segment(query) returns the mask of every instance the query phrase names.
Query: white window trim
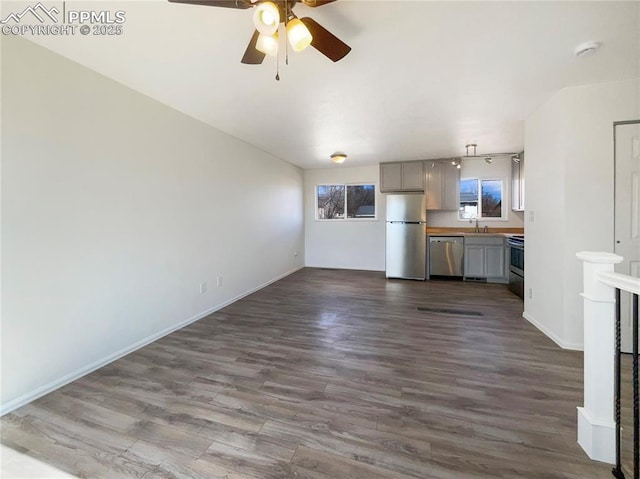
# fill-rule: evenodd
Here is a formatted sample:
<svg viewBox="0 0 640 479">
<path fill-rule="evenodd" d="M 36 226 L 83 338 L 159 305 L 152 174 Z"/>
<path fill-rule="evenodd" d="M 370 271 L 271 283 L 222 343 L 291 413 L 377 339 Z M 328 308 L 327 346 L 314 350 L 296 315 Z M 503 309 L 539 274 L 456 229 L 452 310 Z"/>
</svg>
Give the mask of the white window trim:
<svg viewBox="0 0 640 479">
<path fill-rule="evenodd" d="M 458 180 L 461 182 L 467 180 L 471 180 L 475 179 L 479 182 L 478 187 L 478 208 L 480 212 L 480 216 L 478 217 L 478 221 L 487 222 L 505 222 L 509 221 L 508 210 L 509 212 L 510 201 L 506 201 L 506 197 L 509 193 L 507 189 L 508 182 L 505 177 L 465 177 Z M 482 195 L 481 184 L 482 181 L 501 181 L 502 217 L 483 217 L 481 209 L 482 203 L 481 193 Z M 473 219 L 459 217 L 460 194 L 460 189 L 458 189 L 458 211 L 456 215 L 460 222 L 471 222 L 476 221 Z"/>
<path fill-rule="evenodd" d="M 377 183 L 372 181 L 370 182 L 363 182 L 347 183 L 329 182 L 316 184 L 314 190 L 314 204 L 315 206 L 314 221 L 326 223 L 339 222 L 337 223 L 346 222 L 366 222 L 379 221 L 378 214 L 379 204 L 378 206 Z M 365 186 L 367 185 L 372 185 L 374 189 L 375 207 L 375 213 L 374 217 L 364 218 L 351 218 L 347 217 L 347 186 Z M 318 186 L 345 186 L 345 218 L 325 219 L 318 218 Z"/>
</svg>

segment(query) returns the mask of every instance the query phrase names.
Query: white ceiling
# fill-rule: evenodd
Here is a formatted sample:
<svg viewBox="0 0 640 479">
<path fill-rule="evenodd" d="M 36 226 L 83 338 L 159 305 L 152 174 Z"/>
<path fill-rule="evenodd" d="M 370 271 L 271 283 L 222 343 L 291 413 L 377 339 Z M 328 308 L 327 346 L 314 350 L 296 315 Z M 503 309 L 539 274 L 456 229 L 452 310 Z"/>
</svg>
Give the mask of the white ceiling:
<svg viewBox="0 0 640 479">
<path fill-rule="evenodd" d="M 298 4 L 294 10 L 298 16 L 311 16 L 353 48 L 350 54 L 335 64 L 311 48 L 289 55 L 289 66 L 280 65 L 280 81 L 275 81 L 275 58 L 267 57 L 261 66 L 246 65 L 239 63 L 253 30 L 250 11 L 177 4 L 157 1 L 67 3 L 67 7 L 127 11 L 123 35 L 114 37 L 42 36 L 31 39 L 46 47 L 289 162 L 305 168 L 341 167 L 332 165 L 328 155 L 340 149 L 350 156 L 343 166 L 462 155 L 465 143 L 478 143 L 478 153 L 520 151 L 524 145 L 523 120 L 545 100 L 562 87 L 640 77 L 640 2 L 458 2 L 342 0 L 314 9 Z M 598 54 L 585 58 L 574 57 L 575 46 L 590 39 L 604 43 Z M 17 4 L 4 2 L 3 12 Z"/>
</svg>

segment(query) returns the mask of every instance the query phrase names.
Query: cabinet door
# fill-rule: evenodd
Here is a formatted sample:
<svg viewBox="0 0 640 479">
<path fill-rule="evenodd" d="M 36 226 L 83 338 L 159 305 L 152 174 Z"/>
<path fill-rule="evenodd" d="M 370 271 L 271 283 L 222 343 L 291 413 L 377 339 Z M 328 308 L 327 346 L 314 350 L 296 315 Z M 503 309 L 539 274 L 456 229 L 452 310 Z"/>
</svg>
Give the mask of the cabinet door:
<svg viewBox="0 0 640 479">
<path fill-rule="evenodd" d="M 380 164 L 380 188 L 381 192 L 388 191 L 402 191 L 402 163 L 389 163 L 387 164 Z"/>
<path fill-rule="evenodd" d="M 426 207 L 427 210 L 440 210 L 442 205 L 442 163 L 433 161 L 425 161 L 425 179 Z"/>
<path fill-rule="evenodd" d="M 448 162 L 443 164 L 442 173 L 442 193 L 441 210 L 458 210 L 459 206 L 458 198 L 460 171 L 455 165 L 452 165 Z"/>
<path fill-rule="evenodd" d="M 499 278 L 504 277 L 505 263 L 504 246 L 490 245 L 484 246 L 485 268 L 486 277 Z"/>
<path fill-rule="evenodd" d="M 485 247 L 481 245 L 465 245 L 464 264 L 464 277 L 485 277 Z"/>
<path fill-rule="evenodd" d="M 423 163 L 420 161 L 415 161 L 413 162 L 402 163 L 401 173 L 402 177 L 402 190 L 415 190 L 424 191 Z"/>
</svg>

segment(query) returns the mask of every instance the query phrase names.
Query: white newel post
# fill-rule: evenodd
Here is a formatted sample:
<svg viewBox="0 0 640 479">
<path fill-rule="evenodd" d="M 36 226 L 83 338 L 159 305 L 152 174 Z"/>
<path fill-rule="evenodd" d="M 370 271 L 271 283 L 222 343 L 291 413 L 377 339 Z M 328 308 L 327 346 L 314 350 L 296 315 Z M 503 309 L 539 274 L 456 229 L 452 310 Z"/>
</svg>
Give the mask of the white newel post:
<svg viewBox="0 0 640 479">
<path fill-rule="evenodd" d="M 579 252 L 576 256 L 584 262 L 583 266 L 584 288 L 582 295 L 584 299 L 584 407 L 578 407 L 578 442 L 591 459 L 615 464 L 614 380 L 614 351 L 615 292 L 613 288 L 604 284 L 597 278 L 601 272 L 614 272 L 614 265 L 624 260 L 620 256 L 605 252 Z"/>
</svg>

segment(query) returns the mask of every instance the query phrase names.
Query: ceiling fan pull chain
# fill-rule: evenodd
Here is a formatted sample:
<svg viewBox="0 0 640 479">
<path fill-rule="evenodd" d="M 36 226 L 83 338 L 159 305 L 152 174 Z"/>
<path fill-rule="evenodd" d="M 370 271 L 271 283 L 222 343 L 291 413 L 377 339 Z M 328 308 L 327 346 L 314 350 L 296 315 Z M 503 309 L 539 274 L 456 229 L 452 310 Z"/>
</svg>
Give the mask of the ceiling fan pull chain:
<svg viewBox="0 0 640 479">
<path fill-rule="evenodd" d="M 279 71 L 279 63 L 280 53 L 279 48 L 278 51 L 276 53 L 276 74 L 275 78 L 277 82 L 278 81 L 280 80 Z"/>
<path fill-rule="evenodd" d="M 285 63 L 288 67 L 288 33 L 287 29 L 289 18 L 290 11 L 289 8 L 288 4 L 288 0 L 285 0 L 285 20 L 284 24 L 285 36 Z"/>
</svg>

